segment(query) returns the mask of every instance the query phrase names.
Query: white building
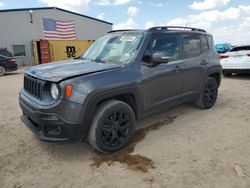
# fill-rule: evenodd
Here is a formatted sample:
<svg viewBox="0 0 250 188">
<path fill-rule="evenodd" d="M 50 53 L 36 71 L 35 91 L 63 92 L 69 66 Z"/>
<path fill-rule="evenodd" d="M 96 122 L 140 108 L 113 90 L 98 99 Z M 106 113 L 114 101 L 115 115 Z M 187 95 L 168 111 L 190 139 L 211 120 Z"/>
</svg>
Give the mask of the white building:
<svg viewBox="0 0 250 188">
<path fill-rule="evenodd" d="M 0 10 L 0 24 L 1 28 L 0 33 L 0 48 L 5 48 L 12 53 L 16 58 L 17 63 L 20 65 L 33 65 L 32 41 L 44 40 L 44 34 L 43 19 L 46 18 L 63 21 L 74 21 L 76 38 L 78 40 L 94 40 L 112 29 L 112 23 L 101 20 L 80 14 L 55 7 L 44 7 L 42 8 L 34 8 L 16 9 Z"/>
</svg>

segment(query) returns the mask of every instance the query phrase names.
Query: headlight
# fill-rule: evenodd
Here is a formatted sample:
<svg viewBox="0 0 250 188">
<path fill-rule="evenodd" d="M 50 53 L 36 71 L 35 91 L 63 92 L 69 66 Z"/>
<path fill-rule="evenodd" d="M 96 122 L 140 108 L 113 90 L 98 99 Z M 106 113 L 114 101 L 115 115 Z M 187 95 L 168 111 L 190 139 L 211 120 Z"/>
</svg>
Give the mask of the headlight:
<svg viewBox="0 0 250 188">
<path fill-rule="evenodd" d="M 52 98 L 56 100 L 57 99 L 59 98 L 59 86 L 57 84 L 53 83 L 52 82 L 50 90 Z"/>
</svg>

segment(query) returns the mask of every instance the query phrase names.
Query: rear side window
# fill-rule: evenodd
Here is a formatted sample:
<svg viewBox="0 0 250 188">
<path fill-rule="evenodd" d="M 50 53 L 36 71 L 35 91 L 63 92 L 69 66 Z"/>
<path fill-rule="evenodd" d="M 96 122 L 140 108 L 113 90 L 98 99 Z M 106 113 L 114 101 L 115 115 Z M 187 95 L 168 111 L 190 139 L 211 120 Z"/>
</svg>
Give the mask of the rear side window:
<svg viewBox="0 0 250 188">
<path fill-rule="evenodd" d="M 177 35 L 154 35 L 156 36 L 152 36 L 151 49 L 151 53 L 158 52 L 167 52 L 169 55 L 170 60 L 168 61 L 175 61 L 180 59 L 180 53 L 179 36 Z"/>
<path fill-rule="evenodd" d="M 189 58 L 197 56 L 201 54 L 202 52 L 201 45 L 201 41 L 199 35 L 193 34 L 186 34 L 182 36 L 183 46 L 184 59 L 185 58 Z"/>
<path fill-rule="evenodd" d="M 202 35 L 201 38 L 202 45 L 203 47 L 203 51 L 206 52 L 209 48 L 209 46 L 207 38 L 205 35 Z"/>
<path fill-rule="evenodd" d="M 236 47 L 230 50 L 230 52 L 241 51 L 246 51 L 250 50 L 250 46 L 243 46 L 239 47 Z"/>
<path fill-rule="evenodd" d="M 13 56 L 8 50 L 4 48 L 5 49 L 1 48 L 0 49 L 0 55 L 8 57 L 12 57 Z"/>
<path fill-rule="evenodd" d="M 215 48 L 212 36 L 208 36 L 208 40 L 209 46 L 211 49 L 215 49 Z"/>
</svg>

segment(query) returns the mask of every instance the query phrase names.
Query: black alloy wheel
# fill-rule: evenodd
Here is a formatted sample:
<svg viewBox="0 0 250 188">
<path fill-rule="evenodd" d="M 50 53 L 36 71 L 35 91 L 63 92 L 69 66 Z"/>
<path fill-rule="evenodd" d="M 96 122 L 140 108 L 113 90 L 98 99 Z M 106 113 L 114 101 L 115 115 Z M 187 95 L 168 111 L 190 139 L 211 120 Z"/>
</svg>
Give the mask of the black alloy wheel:
<svg viewBox="0 0 250 188">
<path fill-rule="evenodd" d="M 215 103 L 217 99 L 218 93 L 218 83 L 216 79 L 212 77 L 208 77 L 206 81 L 205 82 L 203 89 L 198 99 L 196 100 L 195 104 L 199 107 L 203 109 L 208 109 L 212 107 Z"/>
<path fill-rule="evenodd" d="M 101 137 L 102 141 L 106 146 L 111 147 L 116 147 L 122 143 L 128 138 L 129 134 L 129 129 L 131 122 L 131 117 L 124 111 L 114 111 L 114 112 L 110 114 L 104 119 L 103 124 L 101 130 Z"/>
<path fill-rule="evenodd" d="M 1 66 L 0 67 L 0 76 L 3 76 L 5 73 L 5 67 Z"/>
<path fill-rule="evenodd" d="M 88 138 L 90 144 L 96 149 L 101 152 L 106 153 L 117 151 L 126 145 L 130 139 L 134 131 L 135 123 L 135 114 L 132 108 L 127 104 L 121 101 L 115 100 L 110 100 L 104 102 L 98 107 L 92 122 L 89 133 Z"/>
<path fill-rule="evenodd" d="M 203 98 L 204 102 L 204 106 L 208 107 L 209 108 L 213 106 L 217 98 L 218 92 L 218 86 L 217 82 L 215 82 L 211 80 L 206 84 L 206 85 L 204 89 L 204 96 Z"/>
</svg>

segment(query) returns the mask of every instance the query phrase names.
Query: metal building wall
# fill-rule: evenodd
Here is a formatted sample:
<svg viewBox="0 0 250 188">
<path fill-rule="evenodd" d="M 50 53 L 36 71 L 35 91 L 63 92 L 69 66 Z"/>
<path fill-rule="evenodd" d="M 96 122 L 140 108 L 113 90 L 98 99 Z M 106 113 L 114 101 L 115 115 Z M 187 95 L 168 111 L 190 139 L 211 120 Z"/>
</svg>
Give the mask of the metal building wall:
<svg viewBox="0 0 250 188">
<path fill-rule="evenodd" d="M 42 10 L 33 10 L 33 23 L 30 23 L 30 15 L 28 10 L 24 11 L 0 12 L 0 23 L 1 27 L 0 34 L 0 48 L 5 47 L 11 52 L 13 53 L 13 49 L 12 45 L 25 45 L 26 49 L 26 57 L 17 57 L 17 61 L 19 65 L 32 65 L 33 62 L 32 57 L 32 51 L 31 40 L 39 40 L 44 38 L 43 33 L 43 25 L 42 18 L 52 18 L 58 20 L 74 20 L 75 23 L 76 37 L 79 40 L 94 40 L 112 29 L 112 25 L 99 21 L 87 18 L 77 15 L 66 12 L 56 9 L 44 9 Z"/>
</svg>

